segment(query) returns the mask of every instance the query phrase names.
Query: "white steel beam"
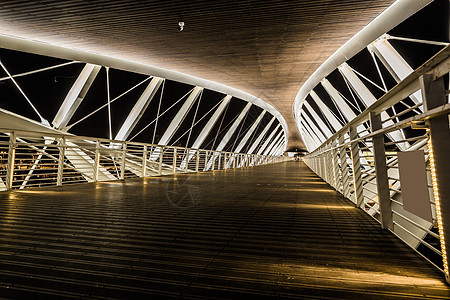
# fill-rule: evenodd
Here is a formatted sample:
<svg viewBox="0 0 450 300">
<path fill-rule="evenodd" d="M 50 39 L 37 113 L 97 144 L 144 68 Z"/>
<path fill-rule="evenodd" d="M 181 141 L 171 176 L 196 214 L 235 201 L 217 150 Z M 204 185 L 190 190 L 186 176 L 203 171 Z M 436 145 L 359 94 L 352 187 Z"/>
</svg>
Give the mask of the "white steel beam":
<svg viewBox="0 0 450 300">
<path fill-rule="evenodd" d="M 368 107 L 377 101 L 374 95 L 372 94 L 347 63 L 343 63 L 338 69 L 343 75 L 347 80 L 352 88 L 364 104 Z M 404 140 L 405 138 L 402 131 L 392 131 L 387 135 L 391 140 L 395 141 Z M 402 151 L 407 149 L 410 145 L 406 142 L 396 144 Z M 389 116 L 384 110 L 381 114 L 381 118 L 384 120 L 389 118 Z M 395 123 L 391 120 L 384 123 L 384 126 L 389 126 Z"/>
<path fill-rule="evenodd" d="M 311 90 L 310 94 L 313 99 L 327 119 L 330 123 L 334 130 L 337 132 L 343 127 L 336 117 L 333 114 L 329 108 L 323 102 L 317 94 L 312 90 Z"/>
<path fill-rule="evenodd" d="M 269 143 L 272 139 L 273 137 L 279 129 L 281 125 L 280 123 L 271 133 L 268 138 L 264 141 L 263 145 L 258 149 L 257 154 L 260 155 L 263 153 L 263 152 L 267 147 Z"/>
<path fill-rule="evenodd" d="M 170 124 L 163 135 L 158 143 L 160 145 L 167 145 L 179 127 L 189 111 L 193 104 L 199 96 L 203 89 L 203 88 L 197 86 L 193 90 Z"/>
<path fill-rule="evenodd" d="M 318 147 L 318 146 L 309 134 L 305 129 L 306 128 L 301 128 L 301 133 L 302 137 L 304 140 L 306 144 L 307 148 L 308 151 L 311 152 Z"/>
<path fill-rule="evenodd" d="M 322 143 L 326 141 L 327 139 L 327 138 L 317 126 L 312 121 L 308 115 L 303 111 L 303 112 L 300 116 L 300 118 L 303 118 L 303 121 L 308 124 L 317 136 Z"/>
<path fill-rule="evenodd" d="M 368 45 L 379 37 L 393 28 L 434 0 L 397 0 L 389 7 L 342 46 L 319 67 L 307 80 L 300 89 L 296 96 L 294 103 L 294 109 L 295 117 L 298 118 L 299 110 L 303 101 L 311 90 L 324 78 L 336 69 L 341 64 L 358 53 Z"/>
<path fill-rule="evenodd" d="M 265 127 L 261 133 L 258 137 L 253 143 L 249 150 L 246 152 L 249 154 L 253 153 L 253 152 L 260 143 L 263 138 L 266 134 L 269 129 L 275 120 L 275 117 L 272 117 L 272 118 L 268 124 Z"/>
<path fill-rule="evenodd" d="M 396 81 L 399 82 L 406 78 L 410 74 L 414 71 L 412 68 L 395 49 L 388 41 L 389 35 L 384 35 L 368 46 L 369 51 L 373 51 L 380 60 Z M 422 97 L 420 90 L 412 94 L 410 97 L 416 105 L 423 102 Z M 424 111 L 419 107 L 419 111 Z"/>
<path fill-rule="evenodd" d="M 221 103 L 209 120 L 208 122 L 202 130 L 201 132 L 194 142 L 191 148 L 195 149 L 199 149 L 206 138 L 224 110 L 227 106 L 231 100 L 232 96 L 228 95 L 223 98 L 223 99 Z M 183 160 L 180 167 L 182 169 L 186 167 L 186 162 L 190 163 L 189 162 L 196 152 L 192 150 L 188 151 L 188 155 Z"/>
<path fill-rule="evenodd" d="M 247 132 L 241 140 L 240 142 L 233 152 L 238 153 L 240 153 L 242 149 L 246 144 L 260 123 L 262 119 L 266 112 L 267 111 L 263 110 L 258 117 L 254 122 Z M 230 164 L 232 163 L 234 158 L 232 156 L 229 161 L 229 165 Z M 237 139 L 239 138 L 238 136 Z"/>
<path fill-rule="evenodd" d="M 228 130 L 215 150 L 216 151 L 222 151 L 229 141 L 240 124 L 249 110 L 252 104 L 251 103 L 247 103 L 247 104 L 241 112 Z M 206 167 L 205 166 L 205 170 L 209 170 L 211 167 L 216 158 L 216 154 L 214 154 L 209 160 Z M 233 158 L 233 156 L 231 156 L 227 163 L 227 166 L 230 166 Z"/>
<path fill-rule="evenodd" d="M 223 98 L 223 99 L 221 103 L 209 120 L 208 122 L 202 130 L 197 138 L 193 144 L 191 148 L 198 149 L 199 149 L 202 144 L 221 115 L 231 100 L 232 96 L 228 95 Z"/>
<path fill-rule="evenodd" d="M 218 151 L 222 151 L 223 149 L 229 141 L 232 136 L 244 118 L 250 108 L 252 104 L 251 103 L 247 103 L 247 104 L 236 119 L 232 125 L 224 136 L 219 144 L 215 150 Z"/>
<path fill-rule="evenodd" d="M 320 145 L 324 142 L 320 140 L 318 136 L 313 130 L 308 123 L 303 120 L 300 120 L 300 124 L 302 124 L 304 129 L 308 132 L 310 136 L 314 141 L 317 145 Z"/>
<path fill-rule="evenodd" d="M 119 140 L 123 141 L 126 140 L 142 116 L 158 90 L 164 79 L 158 77 L 154 77 L 150 82 L 130 112 L 127 118 L 122 125 L 115 138 L 115 140 Z"/>
<path fill-rule="evenodd" d="M 309 103 L 305 102 L 304 105 L 310 113 L 312 117 L 318 124 L 318 125 L 325 135 L 327 139 L 333 135 L 333 134 L 329 128 L 322 120 L 323 119 L 319 117 L 315 111 L 310 105 Z"/>
<path fill-rule="evenodd" d="M 269 147 L 264 151 L 263 155 L 268 155 L 268 154 L 279 141 L 281 139 L 283 132 L 283 130 L 281 130 L 274 140 L 270 143 Z"/>
<path fill-rule="evenodd" d="M 266 112 L 267 111 L 263 110 L 258 117 L 254 122 L 242 139 L 236 148 L 236 149 L 232 152 L 239 153 L 248 141 L 260 123 Z"/>
<path fill-rule="evenodd" d="M 281 147 L 285 142 L 284 137 L 282 137 L 278 143 L 273 147 L 272 151 L 269 152 L 269 156 L 273 156 L 277 154 Z"/>
<path fill-rule="evenodd" d="M 65 99 L 59 109 L 52 123 L 55 128 L 60 130 L 65 128 L 79 106 L 83 100 L 89 89 L 96 77 L 101 68 L 101 66 L 87 63 L 83 69 L 77 79 L 68 93 Z"/>
<path fill-rule="evenodd" d="M 337 90 L 327 79 L 323 79 L 321 82 L 322 85 L 326 91 L 335 102 L 337 106 L 337 108 L 344 116 L 347 120 L 349 122 L 354 119 L 356 115 L 347 103 L 342 97 Z"/>
</svg>

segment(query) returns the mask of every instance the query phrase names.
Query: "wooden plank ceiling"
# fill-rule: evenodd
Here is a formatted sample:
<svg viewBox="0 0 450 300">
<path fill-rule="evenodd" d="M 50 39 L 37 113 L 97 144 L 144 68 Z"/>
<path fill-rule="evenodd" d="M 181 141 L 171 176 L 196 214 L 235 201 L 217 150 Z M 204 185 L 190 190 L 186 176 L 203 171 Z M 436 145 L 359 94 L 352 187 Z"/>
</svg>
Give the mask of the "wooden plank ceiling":
<svg viewBox="0 0 450 300">
<path fill-rule="evenodd" d="M 292 105 L 297 92 L 305 80 L 337 49 L 391 4 L 395 0 L 324 0 L 282 1 L 278 0 L 214 1 L 199 0 L 195 1 L 115 1 L 105 0 L 93 1 L 24 0 L 20 1 L 1 1 L 0 6 L 0 32 L 24 37 L 132 60 L 182 72 L 221 83 L 250 93 L 270 103 L 286 118 L 290 132 L 289 148 L 305 149 L 294 123 Z M 185 22 L 184 31 L 178 32 L 177 25 L 180 20 Z"/>
</svg>

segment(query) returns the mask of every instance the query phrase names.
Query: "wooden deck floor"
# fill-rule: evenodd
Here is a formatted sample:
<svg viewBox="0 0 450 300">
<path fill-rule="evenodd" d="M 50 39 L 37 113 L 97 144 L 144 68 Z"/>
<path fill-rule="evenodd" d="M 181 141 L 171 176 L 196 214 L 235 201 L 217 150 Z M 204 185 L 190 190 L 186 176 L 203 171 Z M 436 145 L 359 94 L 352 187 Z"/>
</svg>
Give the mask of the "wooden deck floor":
<svg viewBox="0 0 450 300">
<path fill-rule="evenodd" d="M 378 224 L 361 210 L 355 208 L 300 162 L 289 162 L 252 168 L 131 180 L 124 182 L 109 182 L 0 193 L 0 298 L 128 298 L 146 298 L 150 295 L 199 299 L 204 298 L 256 298 L 347 299 L 449 299 L 450 292 L 441 275 L 389 232 L 381 230 Z"/>
</svg>

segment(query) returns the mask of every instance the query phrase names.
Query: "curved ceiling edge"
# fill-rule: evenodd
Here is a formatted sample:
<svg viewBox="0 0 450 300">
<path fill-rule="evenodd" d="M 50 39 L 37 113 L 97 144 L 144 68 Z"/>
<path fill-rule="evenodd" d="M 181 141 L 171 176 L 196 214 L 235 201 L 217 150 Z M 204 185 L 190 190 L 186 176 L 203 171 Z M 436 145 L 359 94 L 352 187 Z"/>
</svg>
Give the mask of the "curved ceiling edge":
<svg viewBox="0 0 450 300">
<path fill-rule="evenodd" d="M 389 7 L 342 46 L 319 67 L 302 86 L 298 92 L 294 101 L 293 108 L 293 112 L 297 129 L 301 133 L 299 129 L 299 124 L 297 123 L 299 111 L 303 101 L 314 87 L 324 78 L 341 65 L 383 34 L 390 30 L 434 0 L 398 0 Z"/>
<path fill-rule="evenodd" d="M 0 34 L 0 44 L 2 48 L 64 59 L 85 62 L 114 68 L 126 71 L 165 78 L 170 80 L 201 87 L 232 96 L 251 103 L 267 111 L 277 118 L 283 127 L 285 137 L 285 141 L 288 141 L 289 129 L 283 116 L 272 106 L 261 99 L 243 91 L 212 81 L 193 76 L 183 73 L 136 62 L 84 51 L 64 47 L 14 36 Z M 287 142 L 285 148 L 287 147 Z"/>
</svg>

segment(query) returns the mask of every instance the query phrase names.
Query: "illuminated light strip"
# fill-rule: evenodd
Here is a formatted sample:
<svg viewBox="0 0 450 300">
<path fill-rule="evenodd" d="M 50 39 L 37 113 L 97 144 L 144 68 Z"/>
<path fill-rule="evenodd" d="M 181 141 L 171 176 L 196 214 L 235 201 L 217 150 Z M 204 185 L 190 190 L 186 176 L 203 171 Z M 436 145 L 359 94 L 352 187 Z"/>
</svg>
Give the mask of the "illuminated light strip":
<svg viewBox="0 0 450 300">
<path fill-rule="evenodd" d="M 449 276 L 448 261 L 447 262 L 446 246 L 445 242 L 443 225 L 441 211 L 440 200 L 435 168 L 434 155 L 430 136 L 427 143 L 428 147 L 429 157 L 431 173 L 433 189 L 433 192 L 435 200 L 435 206 L 438 226 L 443 263 L 444 271 L 446 278 L 450 277 Z"/>
</svg>

